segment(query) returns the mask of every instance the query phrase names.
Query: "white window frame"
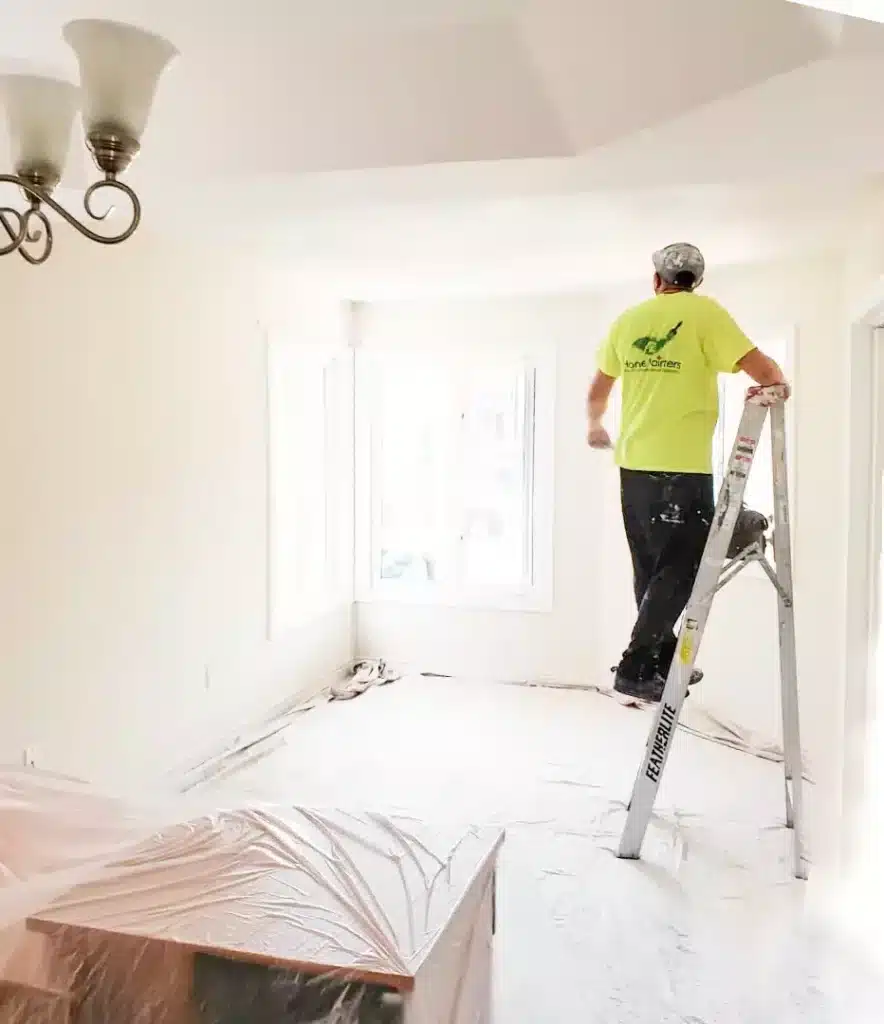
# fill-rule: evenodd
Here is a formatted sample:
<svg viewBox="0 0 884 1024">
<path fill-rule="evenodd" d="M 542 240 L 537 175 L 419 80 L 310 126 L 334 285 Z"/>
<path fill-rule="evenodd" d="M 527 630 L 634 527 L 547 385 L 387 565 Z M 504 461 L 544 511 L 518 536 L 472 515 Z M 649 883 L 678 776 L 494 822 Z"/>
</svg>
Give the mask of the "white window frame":
<svg viewBox="0 0 884 1024">
<path fill-rule="evenodd" d="M 302 343 L 286 332 L 265 333 L 266 544 L 266 634 L 268 640 L 275 640 L 326 615 L 334 609 L 352 602 L 352 456 L 353 352 L 345 345 Z M 279 429 L 274 412 L 276 380 L 275 364 L 278 357 L 287 359 L 303 355 L 305 372 L 317 372 L 317 386 L 322 387 L 324 395 L 324 421 L 322 435 L 325 465 L 325 493 L 316 497 L 325 507 L 325 545 L 323 578 L 319 586 L 298 588 L 297 583 L 282 583 L 281 574 L 293 571 L 279 563 L 278 546 L 284 525 L 278 520 L 276 496 L 275 432 Z M 310 544 L 310 538 L 296 535 L 296 543 Z M 304 443 L 315 442 L 315 437 L 304 437 Z M 290 587 L 284 599 L 282 586 Z"/>
<path fill-rule="evenodd" d="M 719 376 L 719 420 L 716 428 L 714 448 L 715 465 L 716 501 L 736 435 L 739 419 L 735 417 L 731 423 L 726 416 L 726 388 L 740 386 L 745 392 L 753 383 L 743 372 L 732 375 L 723 374 Z M 794 404 L 791 400 L 786 405 L 786 440 L 787 470 L 793 562 L 795 558 L 795 544 L 797 513 L 795 498 L 795 472 L 797 461 Z M 798 334 L 795 326 L 773 330 L 769 329 L 757 333 L 753 332 L 753 336 L 768 340 L 768 348 L 772 348 L 771 341 L 776 338 L 777 346 L 784 345 L 785 358 L 779 361 L 786 378 L 794 387 L 797 370 L 798 350 Z M 758 563 L 750 563 L 740 574 L 767 579 L 765 572 Z M 761 350 L 767 352 L 765 341 L 761 340 L 757 345 Z M 753 466 L 752 473 L 764 472 L 761 466 Z M 769 416 L 763 430 L 770 431 Z"/>
<path fill-rule="evenodd" d="M 356 437 L 355 596 L 360 603 L 384 602 L 403 605 L 424 605 L 505 611 L 542 612 L 552 610 L 553 598 L 554 460 L 556 359 L 553 348 L 521 352 L 501 358 L 493 350 L 476 353 L 438 347 L 422 352 L 422 359 L 437 360 L 457 372 L 479 362 L 521 360 L 533 373 L 533 445 L 526 452 L 526 501 L 530 502 L 527 561 L 530 582 L 522 588 L 465 586 L 458 581 L 452 586 L 437 584 L 410 587 L 398 581 L 381 581 L 375 565 L 375 538 L 379 524 L 381 496 L 375 482 L 377 478 L 377 431 L 373 411 L 372 378 L 377 362 L 403 351 L 395 348 L 360 349 L 356 355 Z"/>
</svg>

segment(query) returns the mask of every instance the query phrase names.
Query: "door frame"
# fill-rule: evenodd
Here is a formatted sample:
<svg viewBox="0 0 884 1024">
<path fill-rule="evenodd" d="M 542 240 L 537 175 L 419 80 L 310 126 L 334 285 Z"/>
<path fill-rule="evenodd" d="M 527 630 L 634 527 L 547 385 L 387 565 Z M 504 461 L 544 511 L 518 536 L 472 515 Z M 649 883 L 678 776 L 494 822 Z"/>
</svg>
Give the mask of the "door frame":
<svg viewBox="0 0 884 1024">
<path fill-rule="evenodd" d="M 843 750 L 840 795 L 842 825 L 840 851 L 843 865 L 848 868 L 861 854 L 865 829 L 864 814 L 870 766 L 869 729 L 874 706 L 875 659 L 878 642 L 881 580 L 878 571 L 881 547 L 883 451 L 880 442 L 884 418 L 884 405 L 877 384 L 884 365 L 884 281 L 881 288 L 852 318 L 849 354 L 849 429 L 848 438 L 849 486 L 847 555 L 845 573 L 846 620 L 845 625 L 845 686 L 842 731 Z"/>
</svg>

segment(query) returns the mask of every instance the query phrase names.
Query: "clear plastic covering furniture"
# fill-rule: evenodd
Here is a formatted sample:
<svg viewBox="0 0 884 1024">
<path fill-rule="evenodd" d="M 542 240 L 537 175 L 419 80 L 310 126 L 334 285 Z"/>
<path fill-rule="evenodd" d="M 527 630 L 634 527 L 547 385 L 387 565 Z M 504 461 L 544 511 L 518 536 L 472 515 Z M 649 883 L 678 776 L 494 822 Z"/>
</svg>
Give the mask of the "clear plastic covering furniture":
<svg viewBox="0 0 884 1024">
<path fill-rule="evenodd" d="M 498 829 L 440 827 L 393 816 L 257 804 L 223 806 L 206 795 L 126 799 L 101 794 L 86 784 L 34 771 L 0 770 L 0 1020 L 5 1024 L 464 1024 L 490 1023 L 496 863 L 504 833 Z"/>
</svg>

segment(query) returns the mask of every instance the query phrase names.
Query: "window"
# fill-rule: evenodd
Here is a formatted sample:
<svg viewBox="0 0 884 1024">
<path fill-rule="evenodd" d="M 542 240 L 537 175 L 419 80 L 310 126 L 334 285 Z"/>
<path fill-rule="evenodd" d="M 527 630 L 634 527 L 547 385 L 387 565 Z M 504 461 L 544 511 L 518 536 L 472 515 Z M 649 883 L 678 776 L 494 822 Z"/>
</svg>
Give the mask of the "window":
<svg viewBox="0 0 884 1024">
<path fill-rule="evenodd" d="M 347 557 L 345 545 L 345 500 L 343 486 L 350 469 L 346 456 L 348 411 L 352 406 L 352 383 L 346 374 L 353 358 L 349 352 L 328 347 L 313 347 L 285 341 L 270 341 L 267 352 L 268 416 L 268 635 L 274 636 L 330 609 L 338 601 L 346 600 Z"/>
<path fill-rule="evenodd" d="M 714 441 L 713 464 L 717 493 L 722 483 L 744 406 L 746 393 L 752 382 L 744 373 L 721 375 L 719 379 L 719 399 L 720 413 Z M 774 510 L 772 475 L 773 471 L 769 419 L 765 425 L 746 485 L 744 500 L 748 507 L 765 515 L 772 523 Z M 789 340 L 778 339 L 763 343 L 760 347 L 781 366 L 788 379 L 792 371 L 791 344 Z M 787 407 L 786 423 L 787 431 L 787 456 L 789 460 L 790 498 L 795 493 L 791 483 L 795 456 L 788 446 L 794 435 L 789 414 L 791 407 Z"/>
<path fill-rule="evenodd" d="M 361 462 L 366 468 L 358 490 L 363 496 L 365 526 L 359 543 L 360 597 L 522 608 L 545 606 L 551 598 L 552 419 L 554 370 L 549 359 L 383 352 L 360 353 L 358 385 Z"/>
</svg>

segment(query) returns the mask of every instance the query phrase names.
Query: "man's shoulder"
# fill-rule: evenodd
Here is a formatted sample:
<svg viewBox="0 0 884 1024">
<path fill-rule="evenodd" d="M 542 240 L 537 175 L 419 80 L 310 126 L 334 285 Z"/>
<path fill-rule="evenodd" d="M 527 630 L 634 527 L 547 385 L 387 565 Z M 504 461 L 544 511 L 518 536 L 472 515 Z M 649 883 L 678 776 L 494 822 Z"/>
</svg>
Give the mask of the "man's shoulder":
<svg viewBox="0 0 884 1024">
<path fill-rule="evenodd" d="M 720 315 L 729 315 L 725 307 L 721 302 L 709 295 L 695 293 L 691 293 L 691 298 L 696 309 L 700 312 L 715 316 Z"/>
<path fill-rule="evenodd" d="M 631 306 L 622 312 L 617 318 L 614 323 L 614 329 L 625 327 L 631 327 L 637 320 L 646 319 L 653 314 L 657 304 L 657 297 L 654 296 Z"/>
<path fill-rule="evenodd" d="M 638 302 L 626 309 L 622 315 L 624 317 L 629 317 L 641 314 L 645 314 L 659 307 L 659 296 L 654 295 Z"/>
</svg>

